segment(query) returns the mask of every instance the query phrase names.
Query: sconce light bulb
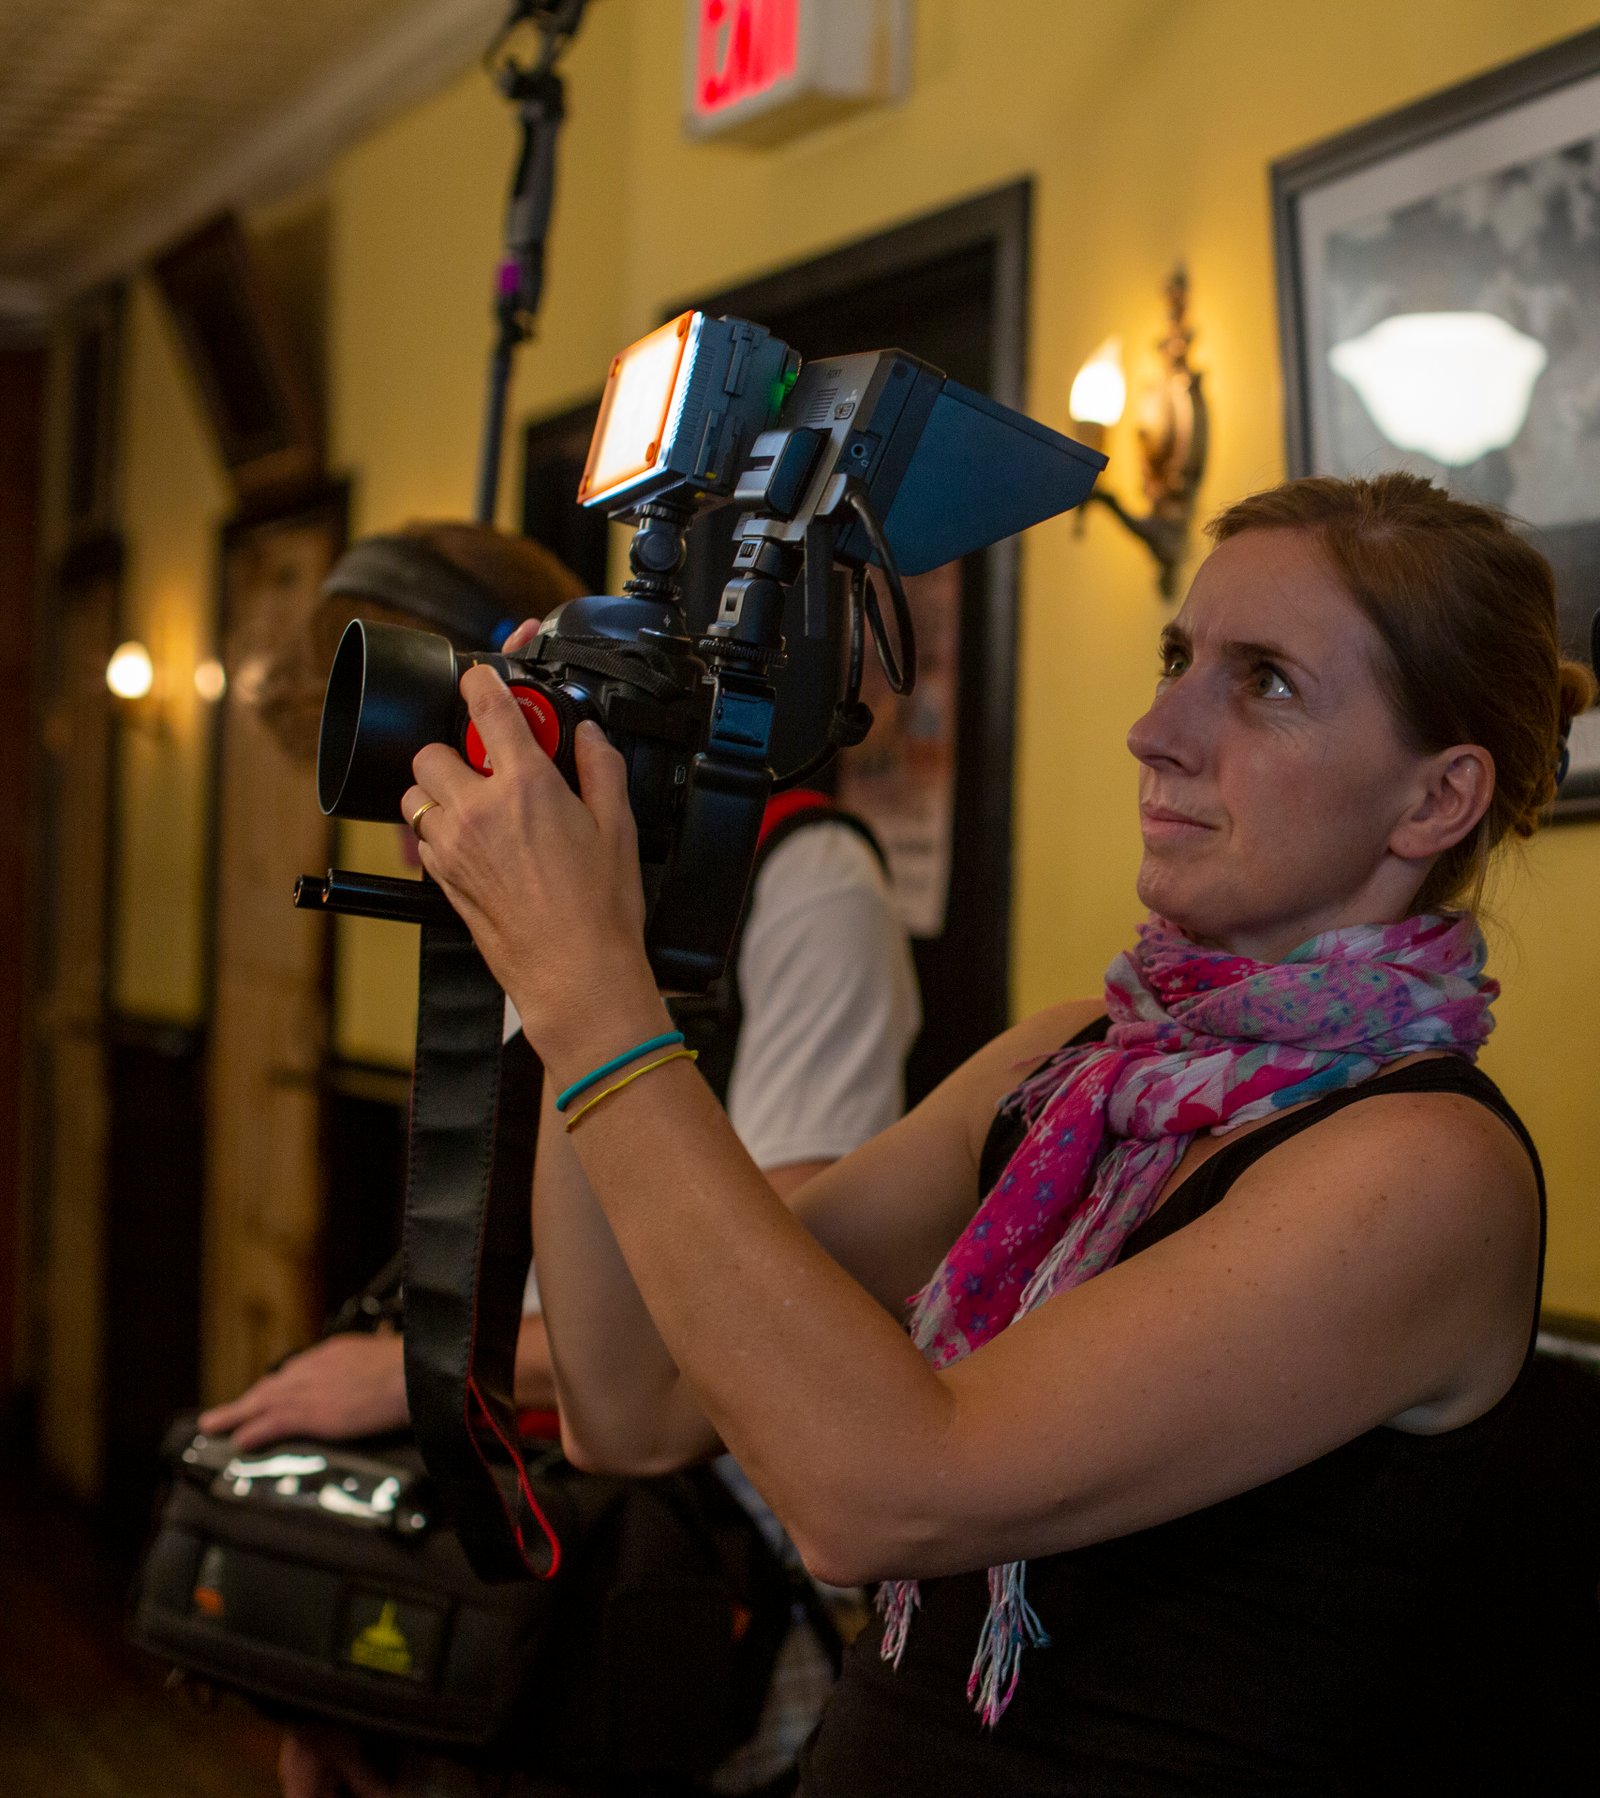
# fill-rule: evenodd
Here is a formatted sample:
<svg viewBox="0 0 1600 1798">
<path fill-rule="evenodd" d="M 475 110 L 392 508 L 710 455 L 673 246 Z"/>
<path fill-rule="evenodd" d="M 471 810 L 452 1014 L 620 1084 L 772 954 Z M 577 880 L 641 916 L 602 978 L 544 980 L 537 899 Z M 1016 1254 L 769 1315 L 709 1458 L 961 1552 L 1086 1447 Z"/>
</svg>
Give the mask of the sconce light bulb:
<svg viewBox="0 0 1600 1798">
<path fill-rule="evenodd" d="M 201 661 L 194 670 L 193 679 L 195 689 L 200 698 L 209 703 L 215 703 L 221 700 L 227 690 L 227 675 L 221 661 L 213 657 Z"/>
<path fill-rule="evenodd" d="M 1082 366 L 1073 381 L 1069 399 L 1069 414 L 1076 422 L 1111 427 L 1120 420 L 1126 404 L 1127 386 L 1123 370 L 1121 340 L 1114 336 L 1105 340 Z"/>
<path fill-rule="evenodd" d="M 108 661 L 105 677 L 108 688 L 118 698 L 129 700 L 143 699 L 151 693 L 154 683 L 154 669 L 149 651 L 141 642 L 131 640 L 118 646 Z"/>
</svg>

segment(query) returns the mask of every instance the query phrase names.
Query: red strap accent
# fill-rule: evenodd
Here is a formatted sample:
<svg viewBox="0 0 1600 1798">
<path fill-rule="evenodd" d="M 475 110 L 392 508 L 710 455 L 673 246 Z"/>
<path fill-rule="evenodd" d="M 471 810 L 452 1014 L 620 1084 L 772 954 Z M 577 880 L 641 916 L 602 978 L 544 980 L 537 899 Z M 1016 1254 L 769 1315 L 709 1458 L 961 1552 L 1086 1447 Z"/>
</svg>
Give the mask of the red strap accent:
<svg viewBox="0 0 1600 1798">
<path fill-rule="evenodd" d="M 560 1417 L 557 1409 L 521 1408 L 515 1417 L 520 1437 L 546 1441 L 560 1441 Z"/>
<path fill-rule="evenodd" d="M 772 830 L 789 818 L 805 811 L 836 809 L 834 802 L 830 797 L 820 792 L 802 787 L 791 789 L 773 796 L 766 804 L 758 833 L 758 849 L 764 845 Z"/>
<path fill-rule="evenodd" d="M 533 1492 L 526 1469 L 515 1442 L 508 1440 L 482 1396 L 474 1379 L 469 1374 L 466 1385 L 470 1419 L 475 1425 L 487 1428 L 497 1439 L 511 1462 L 522 1499 L 536 1521 L 549 1549 L 549 1564 L 542 1569 L 534 1567 L 520 1522 L 512 1511 L 507 1512 L 522 1559 L 531 1574 L 540 1579 L 552 1579 L 560 1568 L 562 1556 L 561 1545 Z"/>
</svg>

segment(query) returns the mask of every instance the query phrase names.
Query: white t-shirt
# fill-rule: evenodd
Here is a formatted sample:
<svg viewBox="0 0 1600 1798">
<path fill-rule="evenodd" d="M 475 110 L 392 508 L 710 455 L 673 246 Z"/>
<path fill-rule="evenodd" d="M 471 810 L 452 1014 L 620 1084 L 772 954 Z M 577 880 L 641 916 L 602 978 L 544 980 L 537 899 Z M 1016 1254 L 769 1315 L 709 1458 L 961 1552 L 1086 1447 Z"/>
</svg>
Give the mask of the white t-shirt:
<svg viewBox="0 0 1600 1798">
<path fill-rule="evenodd" d="M 842 823 L 816 823 L 796 832 L 776 848 L 758 873 L 739 956 L 738 977 L 743 1013 L 726 1103 L 730 1121 L 752 1159 L 764 1169 L 843 1156 L 898 1119 L 904 1108 L 904 1059 L 921 1025 L 921 1005 L 908 939 L 880 864 L 862 836 Z"/>
</svg>

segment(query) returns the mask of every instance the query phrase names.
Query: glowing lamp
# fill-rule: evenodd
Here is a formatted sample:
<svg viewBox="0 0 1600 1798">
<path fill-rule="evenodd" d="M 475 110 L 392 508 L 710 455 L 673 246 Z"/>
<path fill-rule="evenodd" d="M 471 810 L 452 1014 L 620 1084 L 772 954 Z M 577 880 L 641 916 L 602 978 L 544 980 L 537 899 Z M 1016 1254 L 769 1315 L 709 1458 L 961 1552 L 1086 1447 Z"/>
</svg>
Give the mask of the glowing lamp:
<svg viewBox="0 0 1600 1798">
<path fill-rule="evenodd" d="M 1423 454 L 1446 466 L 1462 467 L 1514 442 L 1525 424 L 1535 384 L 1549 361 L 1547 348 L 1494 314 L 1479 311 L 1398 314 L 1385 319 L 1360 336 L 1340 342 L 1327 353 L 1330 367 L 1353 386 L 1378 430 L 1394 447 Z"/>
<path fill-rule="evenodd" d="M 1119 421 L 1125 408 L 1127 391 L 1120 337 L 1113 336 L 1106 339 L 1082 365 L 1073 381 L 1069 398 L 1069 414 L 1075 422 L 1109 428 Z"/>
<path fill-rule="evenodd" d="M 197 695 L 206 703 L 215 703 L 221 700 L 227 690 L 227 677 L 225 669 L 221 661 L 213 657 L 201 661 L 194 669 L 193 682 Z"/>
<path fill-rule="evenodd" d="M 130 701 L 143 700 L 151 694 L 154 684 L 154 669 L 150 652 L 143 643 L 131 639 L 118 646 L 108 661 L 105 673 L 107 688 L 118 698 Z"/>
<path fill-rule="evenodd" d="M 1160 374 L 1145 385 L 1137 407 L 1137 438 L 1148 512 L 1136 515 L 1107 487 L 1096 487 L 1089 495 L 1077 526 L 1081 532 L 1088 503 L 1099 503 L 1145 544 L 1157 563 L 1159 592 L 1167 599 L 1175 596 L 1178 571 L 1186 552 L 1189 528 L 1206 462 L 1209 431 L 1208 412 L 1201 373 L 1189 367 L 1188 355 L 1194 333 L 1188 321 L 1189 280 L 1181 264 L 1166 283 L 1167 325 L 1157 344 L 1162 366 Z M 1108 337 L 1080 368 L 1069 392 L 1069 411 L 1082 439 L 1098 449 L 1106 429 L 1120 421 L 1128 399 L 1119 336 Z"/>
</svg>

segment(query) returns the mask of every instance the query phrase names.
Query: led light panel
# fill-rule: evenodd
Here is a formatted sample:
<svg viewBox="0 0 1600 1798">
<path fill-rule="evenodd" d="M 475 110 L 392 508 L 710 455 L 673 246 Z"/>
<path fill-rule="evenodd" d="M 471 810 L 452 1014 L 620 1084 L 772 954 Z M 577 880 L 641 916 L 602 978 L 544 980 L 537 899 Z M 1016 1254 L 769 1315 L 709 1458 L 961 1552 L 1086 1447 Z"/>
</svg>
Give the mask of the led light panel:
<svg viewBox="0 0 1600 1798">
<path fill-rule="evenodd" d="M 634 343 L 613 359 L 577 497 L 585 505 L 605 504 L 648 478 L 670 453 L 673 429 L 693 364 L 702 315 L 691 310 Z"/>
</svg>

